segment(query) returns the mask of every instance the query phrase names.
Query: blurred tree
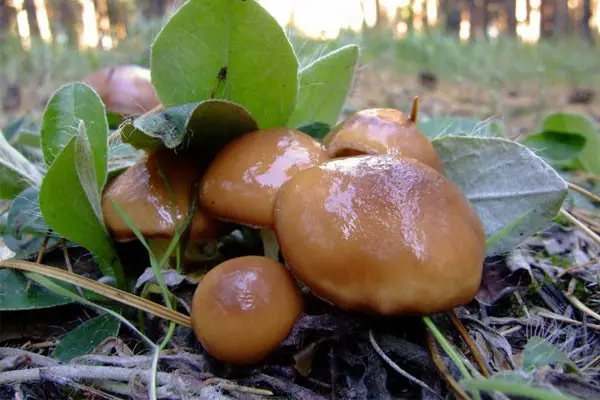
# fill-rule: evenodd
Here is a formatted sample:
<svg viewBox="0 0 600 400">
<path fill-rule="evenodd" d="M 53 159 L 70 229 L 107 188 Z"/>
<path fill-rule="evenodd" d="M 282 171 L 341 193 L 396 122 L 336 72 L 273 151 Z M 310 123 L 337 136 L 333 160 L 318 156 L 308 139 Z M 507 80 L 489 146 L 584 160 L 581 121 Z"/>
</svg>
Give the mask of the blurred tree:
<svg viewBox="0 0 600 400">
<path fill-rule="evenodd" d="M 460 29 L 461 16 L 462 4 L 459 0 L 446 0 L 444 3 L 444 8 L 443 13 L 446 17 L 445 26 L 446 24 L 446 29 L 449 33 L 453 33 L 458 36 Z"/>
<path fill-rule="evenodd" d="M 569 18 L 569 12 L 568 5 L 566 0 L 554 0 L 555 8 L 554 29 L 557 35 L 563 35 L 568 32 Z"/>
<path fill-rule="evenodd" d="M 541 14 L 541 38 L 548 38 L 554 35 L 555 5 L 555 0 L 542 0 L 540 8 Z"/>
<path fill-rule="evenodd" d="M 11 32 L 15 32 L 16 18 L 16 9 L 10 4 L 8 0 L 0 0 L 0 41 L 4 38 L 7 33 Z"/>
<path fill-rule="evenodd" d="M 27 14 L 30 33 L 31 37 L 39 37 L 39 27 L 37 23 L 36 14 L 36 6 L 34 0 L 24 0 L 24 9 L 26 10 Z"/>
<path fill-rule="evenodd" d="M 507 34 L 512 36 L 516 36 L 516 25 L 517 27 L 516 18 L 516 0 L 505 0 L 506 19 L 507 25 Z"/>
<path fill-rule="evenodd" d="M 581 25 L 582 35 L 585 40 L 590 43 L 594 43 L 594 37 L 592 33 L 591 26 L 592 16 L 593 18 L 592 4 L 591 0 L 584 0 L 583 5 Z"/>
</svg>

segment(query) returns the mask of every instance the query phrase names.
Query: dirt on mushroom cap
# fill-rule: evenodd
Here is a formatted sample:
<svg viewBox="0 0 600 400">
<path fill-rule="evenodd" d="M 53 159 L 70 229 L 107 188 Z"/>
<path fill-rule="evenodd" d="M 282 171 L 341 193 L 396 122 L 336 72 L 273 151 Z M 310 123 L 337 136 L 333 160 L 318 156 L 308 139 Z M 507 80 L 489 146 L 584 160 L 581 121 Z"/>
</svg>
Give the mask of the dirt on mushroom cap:
<svg viewBox="0 0 600 400">
<path fill-rule="evenodd" d="M 395 109 L 375 108 L 359 111 L 349 116 L 334 127 L 324 140 L 328 152 L 331 158 L 364 154 L 386 154 L 414 158 L 443 173 L 443 165 L 430 141 L 405 114 Z"/>
<path fill-rule="evenodd" d="M 480 283 L 485 252 L 485 235 L 477 215 L 462 192 L 441 174 L 417 160 L 380 155 L 366 155 L 332 160 L 300 172 L 282 186 L 277 196 L 274 215 L 277 237 L 283 254 L 293 273 L 318 295 L 343 308 L 386 314 L 427 314 L 449 309 L 473 300 Z"/>
</svg>

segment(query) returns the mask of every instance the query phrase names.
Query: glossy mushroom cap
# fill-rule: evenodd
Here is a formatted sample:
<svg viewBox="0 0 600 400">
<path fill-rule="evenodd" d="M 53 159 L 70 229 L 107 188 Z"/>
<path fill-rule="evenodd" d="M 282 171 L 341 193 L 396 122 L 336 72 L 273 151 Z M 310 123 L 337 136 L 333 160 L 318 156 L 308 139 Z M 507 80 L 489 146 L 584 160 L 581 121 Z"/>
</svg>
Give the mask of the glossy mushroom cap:
<svg viewBox="0 0 600 400">
<path fill-rule="evenodd" d="M 136 65 L 121 65 L 110 68 L 102 68 L 86 76 L 83 81 L 92 87 L 98 93 L 105 105 L 108 111 L 114 112 L 126 116 L 135 116 L 140 115 L 153 109 L 161 104 L 159 99 L 151 82 L 150 74 L 150 70 Z"/>
<path fill-rule="evenodd" d="M 133 221 L 145 238 L 156 238 L 171 239 L 175 234 L 175 230 L 184 222 L 188 215 L 193 194 L 193 183 L 200 179 L 201 171 L 196 160 L 175 153 L 168 149 L 162 149 L 145 156 L 109 183 L 104 192 L 102 202 L 102 210 L 107 228 L 114 239 L 122 242 L 136 239 L 135 235 L 118 213 L 109 199 L 113 199 Z M 202 212 L 197 204 L 191 224 L 190 241 L 216 237 L 223 233 L 225 224 Z M 173 197 L 169 192 L 169 186 Z"/>
<path fill-rule="evenodd" d="M 362 110 L 351 115 L 334 127 L 324 140 L 328 152 L 331 158 L 335 158 L 348 156 L 385 154 L 413 158 L 418 160 L 443 173 L 443 166 L 436 151 L 429 140 L 405 114 L 395 109 L 375 108 Z"/>
<path fill-rule="evenodd" d="M 248 133 L 228 143 L 219 153 L 211 163 L 203 176 L 199 196 L 202 207 L 221 220 L 239 223 L 257 228 L 270 228 L 273 223 L 272 213 L 275 195 L 282 184 L 299 171 L 327 160 L 328 156 L 322 145 L 310 136 L 299 131 L 286 128 L 269 128 Z"/>
<path fill-rule="evenodd" d="M 301 292 L 289 271 L 281 264 L 269 258 L 260 256 L 246 256 L 228 260 L 210 270 L 200 281 L 193 298 L 191 312 L 192 327 L 198 339 L 209 354 L 222 361 L 233 364 L 242 365 L 255 364 L 264 359 L 286 339 L 303 310 L 303 300 Z"/>
<path fill-rule="evenodd" d="M 434 313 L 467 303 L 473 299 L 480 285 L 485 251 L 485 236 L 480 220 L 463 193 L 440 173 L 416 160 L 383 155 L 364 155 L 333 160 L 300 172 L 282 186 L 277 196 L 274 213 L 275 229 L 282 253 L 292 272 L 317 295 L 343 308 L 385 315 L 414 315 Z"/>
</svg>

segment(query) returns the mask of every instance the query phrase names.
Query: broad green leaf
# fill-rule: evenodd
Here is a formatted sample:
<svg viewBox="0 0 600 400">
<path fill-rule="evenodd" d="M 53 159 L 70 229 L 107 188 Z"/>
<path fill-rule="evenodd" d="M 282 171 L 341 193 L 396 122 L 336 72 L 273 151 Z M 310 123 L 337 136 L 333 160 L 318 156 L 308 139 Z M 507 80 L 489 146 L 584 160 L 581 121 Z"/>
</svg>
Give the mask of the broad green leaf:
<svg viewBox="0 0 600 400">
<path fill-rule="evenodd" d="M 156 148 L 156 139 L 160 139 L 164 146 L 171 149 L 182 146 L 198 149 L 199 154 L 209 158 L 213 155 L 230 140 L 241 135 L 258 129 L 257 123 L 243 107 L 231 102 L 220 100 L 208 100 L 203 102 L 184 105 L 170 108 L 161 113 L 147 116 L 134 121 L 134 131 L 123 132 L 123 140 L 135 146 Z"/>
<path fill-rule="evenodd" d="M 542 123 L 542 132 L 560 132 L 565 133 L 578 134 L 586 138 L 586 143 L 584 148 L 577 159 L 582 166 L 589 172 L 596 174 L 600 174 L 600 133 L 596 124 L 590 119 L 584 115 L 571 113 L 555 113 L 545 118 Z"/>
<path fill-rule="evenodd" d="M 109 235 L 99 213 L 101 207 L 97 193 L 97 186 L 90 171 L 95 167 L 84 129 L 81 134 L 71 138 L 49 169 L 42 183 L 40 191 L 40 207 L 43 217 L 50 227 L 60 235 L 89 250 L 94 254 L 104 275 L 115 276 L 121 286 L 124 281 L 121 266 Z"/>
<path fill-rule="evenodd" d="M 558 213 L 567 194 L 567 184 L 548 164 L 526 147 L 513 141 L 497 138 L 455 137 L 444 137 L 432 141 L 444 165 L 446 177 L 456 184 L 470 201 L 482 222 L 487 239 L 493 238 L 496 244 L 487 250 L 488 256 L 506 252 L 549 225 Z M 496 234 L 512 224 L 512 229 L 502 239 L 497 240 Z"/>
<path fill-rule="evenodd" d="M 39 205 L 39 189 L 32 187 L 26 189 L 17 196 L 12 202 L 7 217 L 7 232 L 2 238 L 7 247 L 16 253 L 17 257 L 24 257 L 36 253 L 42 246 L 44 238 L 48 231 L 49 227 L 42 217 Z M 48 239 L 47 248 L 53 248 L 58 242 L 58 237 L 52 236 Z"/>
<path fill-rule="evenodd" d="M 582 151 L 586 144 L 586 138 L 580 134 L 564 132 L 547 131 L 539 133 L 525 136 L 520 142 L 525 145 L 550 162 L 558 163 L 563 165 L 577 157 Z"/>
<path fill-rule="evenodd" d="M 503 125 L 499 121 L 491 119 L 487 120 L 480 120 L 462 117 L 440 117 L 417 122 L 418 127 L 424 134 L 430 138 L 436 138 L 448 136 L 492 137 L 501 137 L 505 136 Z"/>
<path fill-rule="evenodd" d="M 305 125 L 296 128 L 300 131 L 303 132 L 320 141 L 327 135 L 331 129 L 330 125 L 324 123 L 317 122 Z"/>
<path fill-rule="evenodd" d="M 8 268 L 0 268 L 0 311 L 11 311 L 36 309 L 53 307 L 72 303 L 71 299 L 61 296 L 55 294 L 49 290 L 36 284 L 31 285 L 29 291 L 25 291 L 28 281 L 23 274 Z"/>
<path fill-rule="evenodd" d="M 558 347 L 537 336 L 530 337 L 525 347 L 523 355 L 523 368 L 526 370 L 535 370 L 550 364 L 566 364 L 572 371 L 577 371 L 577 367 L 573 363 Z"/>
<path fill-rule="evenodd" d="M 189 0 L 173 14 L 152 45 L 151 60 L 152 81 L 165 108 L 210 99 L 212 91 L 216 98 L 230 100 L 248 109 L 261 128 L 285 125 L 294 108 L 298 90 L 298 62 L 284 30 L 266 10 L 254 0 L 223 0 L 217 1 Z"/>
<path fill-rule="evenodd" d="M 103 314 L 85 322 L 62 337 L 60 342 L 54 350 L 52 356 L 60 361 L 67 362 L 74 358 L 88 354 L 105 339 L 117 335 L 121 324 L 120 321 L 109 314 Z"/>
<path fill-rule="evenodd" d="M 286 126 L 294 128 L 311 123 L 317 122 L 334 125 L 338 120 L 351 87 L 359 52 L 357 45 L 348 45 L 333 51 L 303 68 L 300 74 L 299 93 L 295 108 Z"/>
<path fill-rule="evenodd" d="M 42 175 L 35 165 L 28 160 L 12 146 L 8 143 L 3 135 L 0 135 L 0 199 L 12 199 L 27 187 L 37 186 L 41 183 Z"/>
<path fill-rule="evenodd" d="M 83 121 L 88 134 L 90 143 L 93 153 L 97 185 L 101 190 L 106 182 L 107 170 L 108 124 L 104 104 L 96 92 L 89 86 L 83 83 L 70 83 L 59 88 L 51 97 L 46 107 L 41 126 L 41 142 L 46 164 L 50 167 L 70 140 L 78 134 L 79 122 Z"/>
</svg>

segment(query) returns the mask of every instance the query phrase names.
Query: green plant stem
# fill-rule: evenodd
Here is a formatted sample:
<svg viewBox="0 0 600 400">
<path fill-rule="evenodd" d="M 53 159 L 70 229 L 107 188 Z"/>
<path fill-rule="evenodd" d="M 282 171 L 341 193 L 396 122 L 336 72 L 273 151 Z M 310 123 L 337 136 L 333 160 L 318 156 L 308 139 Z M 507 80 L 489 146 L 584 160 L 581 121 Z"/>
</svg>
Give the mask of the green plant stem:
<svg viewBox="0 0 600 400">
<path fill-rule="evenodd" d="M 581 399 L 574 397 L 549 391 L 544 389 L 516 384 L 516 383 L 499 379 L 465 379 L 460 382 L 467 390 L 477 390 L 503 392 L 501 393 L 526 397 L 539 400 L 581 400 Z"/>
</svg>

